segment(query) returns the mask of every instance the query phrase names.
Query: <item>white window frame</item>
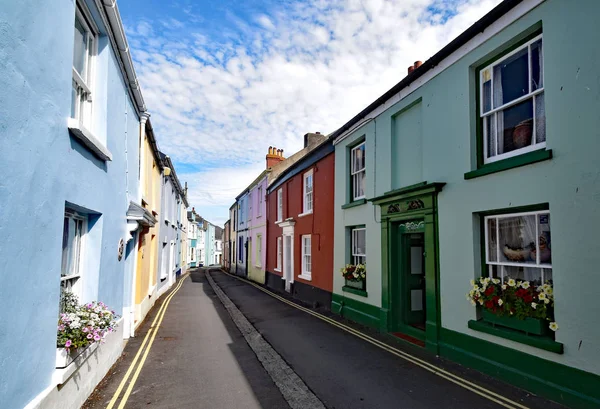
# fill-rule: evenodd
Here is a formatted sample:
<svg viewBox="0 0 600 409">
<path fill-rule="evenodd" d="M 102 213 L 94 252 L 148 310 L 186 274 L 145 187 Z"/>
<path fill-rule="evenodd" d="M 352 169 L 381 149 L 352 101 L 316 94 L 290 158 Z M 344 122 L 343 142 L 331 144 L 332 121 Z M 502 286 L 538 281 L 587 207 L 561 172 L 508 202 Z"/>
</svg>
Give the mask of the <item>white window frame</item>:
<svg viewBox="0 0 600 409">
<path fill-rule="evenodd" d="M 280 272 L 282 271 L 283 251 L 283 237 L 281 236 L 282 237 L 277 237 L 277 266 L 274 270 Z"/>
<path fill-rule="evenodd" d="M 251 220 L 252 218 L 252 196 L 253 198 L 252 192 L 249 192 L 247 201 L 248 205 L 248 220 Z"/>
<path fill-rule="evenodd" d="M 351 231 L 351 259 L 353 265 L 360 264 L 366 264 L 366 228 L 353 228 Z M 364 253 L 359 253 L 355 246 L 356 238 L 361 230 L 365 235 L 365 246 Z"/>
<path fill-rule="evenodd" d="M 301 275 L 298 277 L 310 281 L 312 277 L 312 240 L 311 235 L 301 235 L 301 251 L 302 255 L 301 262 Z"/>
<path fill-rule="evenodd" d="M 498 266 L 497 270 L 502 283 L 504 283 L 504 277 L 509 275 L 506 274 L 505 267 L 511 267 L 536 268 L 541 270 L 541 277 L 542 283 L 546 282 L 544 278 L 546 270 L 552 271 L 552 263 L 540 263 L 539 239 L 540 235 L 539 228 L 539 216 L 544 215 L 551 215 L 549 210 L 537 211 L 514 213 L 490 215 L 484 217 L 485 251 L 485 258 L 488 269 L 488 277 L 493 277 L 493 266 Z M 499 230 L 499 220 L 506 218 L 528 216 L 534 215 L 536 219 L 536 230 L 535 234 L 536 242 L 536 259 L 535 263 L 528 263 L 508 262 L 500 261 L 502 252 L 501 252 L 499 239 L 500 235 Z M 491 261 L 489 253 L 489 220 L 496 220 L 496 230 L 495 234 L 496 240 L 496 261 Z"/>
<path fill-rule="evenodd" d="M 543 55 L 544 51 L 543 42 L 543 35 L 541 34 L 509 53 L 503 56 L 484 68 L 480 70 L 479 86 L 480 96 L 480 119 L 482 124 L 483 152 L 483 163 L 486 164 L 517 156 L 546 147 L 546 140 L 540 142 L 536 142 L 536 100 L 538 95 L 544 94 L 544 78 Z M 493 142 L 498 145 L 498 113 L 506 109 L 531 99 L 533 106 L 532 144 L 506 153 L 498 154 L 498 148 L 496 145 L 496 155 L 492 157 L 488 157 L 488 138 L 486 121 L 492 120 L 496 122 L 496 137 Z M 494 68 L 514 55 L 526 48 L 528 49 L 528 93 L 516 99 L 497 107 L 493 107 L 494 99 Z M 532 90 L 532 82 L 531 45 L 540 40 L 542 41 L 541 54 L 542 52 L 542 63 L 540 67 L 540 76 L 542 80 L 542 86 L 535 90 Z M 490 75 L 491 84 L 490 95 L 491 101 L 490 110 L 484 113 L 484 76 Z"/>
<path fill-rule="evenodd" d="M 80 228 L 80 233 L 78 237 L 76 237 L 77 245 L 76 265 L 74 269 L 74 273 L 67 275 L 63 275 L 63 270 L 64 266 L 61 260 L 61 274 L 60 279 L 61 287 L 67 289 L 76 295 L 79 299 L 81 301 L 83 297 L 83 287 L 82 283 L 83 273 L 83 261 L 85 258 L 86 238 L 87 232 L 87 216 L 81 214 L 71 210 L 66 210 L 64 214 L 63 225 L 63 242 L 64 240 L 64 219 L 71 219 L 81 223 Z"/>
<path fill-rule="evenodd" d="M 283 193 L 282 188 L 281 188 L 277 190 L 277 222 L 281 222 L 283 218 Z"/>
<path fill-rule="evenodd" d="M 353 200 L 359 200 L 365 198 L 365 192 L 362 193 L 362 195 L 357 195 L 358 187 L 360 184 L 359 174 L 364 174 L 363 178 L 366 179 L 366 145 L 366 141 L 364 141 L 351 149 L 350 159 L 351 161 L 350 169 L 351 181 L 351 194 Z M 365 154 L 365 164 L 362 168 L 358 169 L 355 168 L 355 152 L 364 146 L 365 148 L 364 150 Z M 366 189 L 366 182 L 365 187 Z"/>
<path fill-rule="evenodd" d="M 76 89 L 76 99 L 70 103 L 75 104 L 74 113 L 71 111 L 71 117 L 76 120 L 87 128 L 91 130 L 93 115 L 92 97 L 94 86 L 95 66 L 97 51 L 97 42 L 98 30 L 91 18 L 90 13 L 85 10 L 80 2 L 77 2 L 75 19 L 73 23 L 75 28 L 75 20 L 78 20 L 86 34 L 86 61 L 84 61 L 84 68 L 86 77 L 85 80 L 72 64 L 72 87 Z"/>
<path fill-rule="evenodd" d="M 262 236 L 261 234 L 257 234 L 256 239 L 256 259 L 255 266 L 259 268 L 263 267 L 262 266 Z"/>
<path fill-rule="evenodd" d="M 257 217 L 261 217 L 262 216 L 262 212 L 263 194 L 263 189 L 261 185 L 259 188 L 258 186 L 258 202 Z"/>
<path fill-rule="evenodd" d="M 303 174 L 303 211 L 301 215 L 305 215 L 313 213 L 314 203 L 314 177 L 313 168 Z M 308 181 L 310 181 L 310 185 L 308 185 Z"/>
</svg>

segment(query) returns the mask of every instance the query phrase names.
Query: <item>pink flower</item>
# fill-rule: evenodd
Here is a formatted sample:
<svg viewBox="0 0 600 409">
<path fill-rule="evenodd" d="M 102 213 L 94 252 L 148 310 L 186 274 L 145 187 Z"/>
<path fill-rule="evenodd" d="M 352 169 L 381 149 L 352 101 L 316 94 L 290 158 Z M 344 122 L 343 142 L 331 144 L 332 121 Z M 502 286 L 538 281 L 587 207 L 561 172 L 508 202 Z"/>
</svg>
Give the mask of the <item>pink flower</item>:
<svg viewBox="0 0 600 409">
<path fill-rule="evenodd" d="M 88 327 L 84 327 L 82 330 L 82 332 L 87 333 L 89 331 Z"/>
<path fill-rule="evenodd" d="M 87 339 L 92 339 L 93 337 L 93 335 L 92 334 L 88 334 L 87 337 Z"/>
<path fill-rule="evenodd" d="M 95 335 L 93 338 L 96 342 L 101 340 L 101 337 L 99 335 Z"/>
<path fill-rule="evenodd" d="M 72 344 L 72 341 L 71 340 L 67 340 L 65 343 L 65 348 L 69 348 Z"/>
</svg>

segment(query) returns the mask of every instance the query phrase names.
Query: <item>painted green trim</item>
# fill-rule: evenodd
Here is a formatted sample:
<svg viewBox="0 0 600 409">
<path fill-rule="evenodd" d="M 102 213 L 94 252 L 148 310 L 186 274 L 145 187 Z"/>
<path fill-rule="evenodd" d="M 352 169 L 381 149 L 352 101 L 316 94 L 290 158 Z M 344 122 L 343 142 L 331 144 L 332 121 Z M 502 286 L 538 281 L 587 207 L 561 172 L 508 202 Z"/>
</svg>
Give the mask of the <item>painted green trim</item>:
<svg viewBox="0 0 600 409">
<path fill-rule="evenodd" d="M 532 152 L 490 163 L 482 166 L 477 169 L 464 174 L 464 179 L 467 180 L 511 169 L 520 167 L 539 162 L 551 159 L 552 157 L 552 149 L 541 149 Z"/>
<path fill-rule="evenodd" d="M 331 311 L 353 321 L 376 329 L 380 329 L 380 308 L 372 305 L 368 304 L 334 293 L 332 296 L 332 306 Z"/>
<path fill-rule="evenodd" d="M 600 380 L 600 376 L 561 364 L 547 360 L 510 348 L 454 331 L 441 328 L 440 355 L 447 358 L 495 377 L 536 394 L 570 407 L 590 409 L 600 407 Z"/>
<path fill-rule="evenodd" d="M 343 286 L 342 289 L 342 291 L 365 297 L 369 296 L 368 295 L 367 291 L 362 290 L 355 288 L 347 286 Z"/>
<path fill-rule="evenodd" d="M 505 208 L 482 211 L 477 213 L 481 216 L 486 216 L 499 215 L 513 213 L 529 212 L 549 210 L 549 203 L 539 203 L 539 204 L 520 206 Z"/>
<path fill-rule="evenodd" d="M 477 168 L 482 168 L 484 165 L 483 138 L 483 119 L 481 118 L 480 105 L 480 71 L 494 62 L 502 58 L 509 53 L 520 47 L 527 42 L 542 33 L 542 22 L 540 21 L 506 44 L 504 45 L 502 50 L 493 52 L 492 55 L 475 67 L 475 81 L 476 91 L 475 89 L 476 99 L 475 103 L 476 107 L 476 139 L 477 161 Z M 465 179 L 468 179 L 465 173 Z"/>
<path fill-rule="evenodd" d="M 367 202 L 365 198 L 357 200 L 345 204 L 341 206 L 342 209 L 346 209 L 354 207 L 363 205 Z"/>
<path fill-rule="evenodd" d="M 474 330 L 486 333 L 538 348 L 559 354 L 563 354 L 564 350 L 563 344 L 552 340 L 552 339 L 544 336 L 528 335 L 518 330 L 496 326 L 483 320 L 478 321 L 472 320 L 468 322 L 468 327 Z"/>
<path fill-rule="evenodd" d="M 419 183 L 394 190 L 386 192 L 382 195 L 367 200 L 373 202 L 378 202 L 385 201 L 389 199 L 394 200 L 400 199 L 407 196 L 413 196 L 422 195 L 430 193 L 435 193 L 441 191 L 445 183 L 435 182 L 429 182 L 424 181 Z"/>
<path fill-rule="evenodd" d="M 346 161 L 345 170 L 346 192 L 346 203 L 350 203 L 354 202 L 353 197 L 353 187 L 351 171 L 352 161 L 352 157 L 351 155 L 352 149 L 365 142 L 365 150 L 366 148 L 366 132 L 365 134 L 346 145 Z"/>
</svg>

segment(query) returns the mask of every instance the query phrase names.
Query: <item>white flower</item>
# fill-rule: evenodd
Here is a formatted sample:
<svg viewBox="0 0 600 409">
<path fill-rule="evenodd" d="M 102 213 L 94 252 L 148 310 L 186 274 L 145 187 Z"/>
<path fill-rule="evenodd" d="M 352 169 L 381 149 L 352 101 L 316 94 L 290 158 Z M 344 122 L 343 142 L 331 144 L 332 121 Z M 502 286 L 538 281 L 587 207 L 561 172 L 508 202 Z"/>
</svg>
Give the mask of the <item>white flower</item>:
<svg viewBox="0 0 600 409">
<path fill-rule="evenodd" d="M 534 302 L 532 302 L 531 305 L 533 309 L 537 309 L 536 308 L 538 304 Z"/>
<path fill-rule="evenodd" d="M 494 284 L 499 284 L 500 282 L 500 280 L 496 278 L 493 278 L 492 281 Z"/>
<path fill-rule="evenodd" d="M 545 304 L 549 304 L 550 302 L 551 301 L 547 298 L 545 298 L 544 301 Z"/>
<path fill-rule="evenodd" d="M 475 286 L 475 282 L 472 278 L 470 281 L 470 285 L 473 286 Z"/>
<path fill-rule="evenodd" d="M 504 284 L 501 286 L 502 290 L 506 290 L 507 286 L 508 285 Z"/>
<path fill-rule="evenodd" d="M 467 293 L 466 298 L 467 300 L 471 300 L 471 296 L 468 294 Z"/>
<path fill-rule="evenodd" d="M 515 287 L 516 283 L 514 279 L 510 278 L 512 279 L 509 279 L 507 283 L 509 285 L 507 286 L 514 287 Z"/>
<path fill-rule="evenodd" d="M 476 305 L 475 301 L 471 300 L 470 303 L 471 301 L 472 306 L 476 306 Z"/>
<path fill-rule="evenodd" d="M 541 293 L 539 294 L 538 295 L 538 299 L 543 301 L 544 300 L 548 298 L 546 296 L 545 293 Z"/>
<path fill-rule="evenodd" d="M 524 281 L 521 283 L 521 287 L 524 289 L 528 289 L 530 287 L 530 283 L 528 281 Z"/>
<path fill-rule="evenodd" d="M 549 324 L 549 328 L 553 331 L 557 331 L 559 328 L 558 324 L 556 322 L 552 322 Z"/>
<path fill-rule="evenodd" d="M 353 275 L 354 278 L 358 278 L 359 274 L 358 276 L 358 273 L 354 272 Z"/>
<path fill-rule="evenodd" d="M 480 305 L 483 305 L 483 301 L 484 300 L 480 299 L 478 301 Z"/>
<path fill-rule="evenodd" d="M 501 306 L 503 305 L 503 300 L 501 299 L 498 300 L 498 305 Z"/>
</svg>

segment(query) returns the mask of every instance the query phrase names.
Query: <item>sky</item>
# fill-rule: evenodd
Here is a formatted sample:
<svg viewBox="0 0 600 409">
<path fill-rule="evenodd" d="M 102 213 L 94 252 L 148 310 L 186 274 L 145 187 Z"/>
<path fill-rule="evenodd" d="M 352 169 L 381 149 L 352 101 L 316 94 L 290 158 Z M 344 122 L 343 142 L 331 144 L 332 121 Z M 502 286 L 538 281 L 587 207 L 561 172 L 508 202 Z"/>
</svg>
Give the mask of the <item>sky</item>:
<svg viewBox="0 0 600 409">
<path fill-rule="evenodd" d="M 118 4 L 138 76 L 160 150 L 171 157 L 180 181 L 188 183 L 188 200 L 201 216 L 221 227 L 229 217 L 228 210 L 237 196 L 266 167 L 265 156 L 270 145 L 284 150 L 284 156 L 289 156 L 303 147 L 303 135 L 309 132 L 332 133 L 407 75 L 408 66 L 419 60 L 425 61 L 500 2 L 496 0 L 240 0 L 119 0 Z"/>
</svg>

